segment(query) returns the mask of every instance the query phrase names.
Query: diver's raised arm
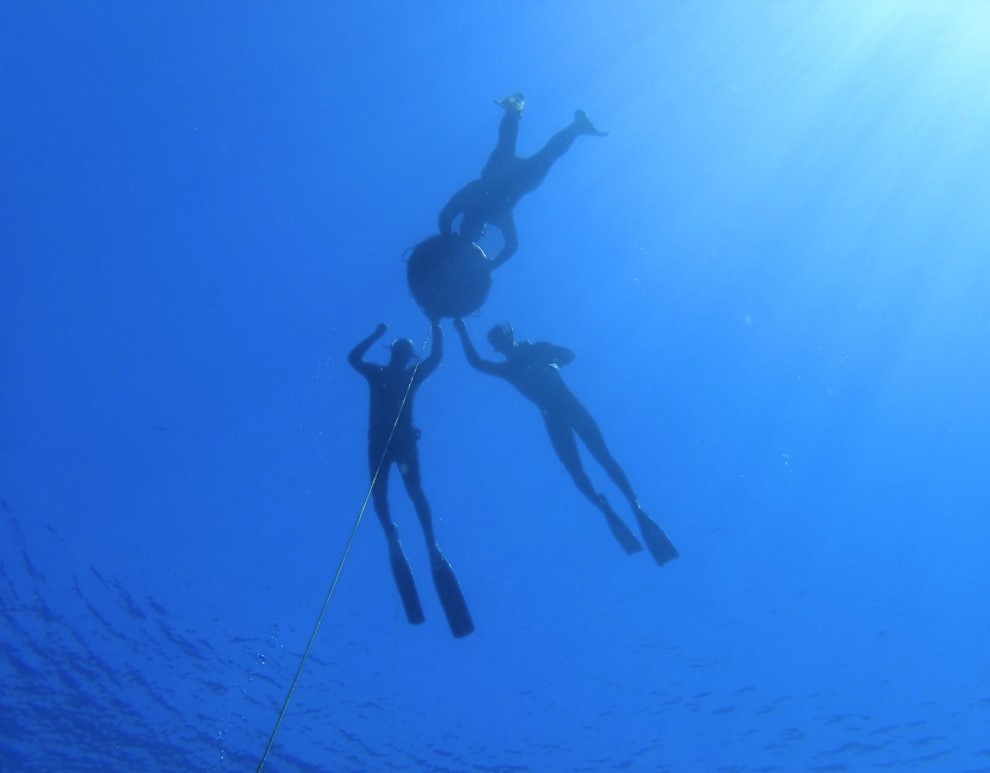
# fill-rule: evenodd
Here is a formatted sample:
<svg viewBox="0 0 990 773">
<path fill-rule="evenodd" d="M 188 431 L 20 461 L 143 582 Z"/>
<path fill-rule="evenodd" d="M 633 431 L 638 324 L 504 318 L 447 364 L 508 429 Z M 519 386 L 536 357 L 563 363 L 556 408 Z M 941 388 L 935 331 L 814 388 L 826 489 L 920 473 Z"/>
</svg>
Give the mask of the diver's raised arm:
<svg viewBox="0 0 990 773">
<path fill-rule="evenodd" d="M 371 345 L 383 336 L 387 330 L 387 325 L 384 323 L 379 323 L 374 332 L 363 339 L 350 351 L 347 357 L 348 363 L 356 370 L 363 373 L 370 368 L 369 364 L 364 361 L 364 357 Z"/>
<path fill-rule="evenodd" d="M 467 361 L 471 366 L 480 371 L 493 375 L 501 375 L 500 363 L 484 360 L 479 356 L 470 339 L 467 332 L 466 327 L 462 319 L 458 318 L 454 320 L 454 326 L 460 337 Z"/>
<path fill-rule="evenodd" d="M 490 271 L 496 269 L 514 255 L 518 248 L 518 242 L 516 229 L 511 212 L 504 219 L 500 228 L 504 243 L 502 248 L 498 254 L 493 258 L 489 266 Z"/>
<path fill-rule="evenodd" d="M 463 196 L 463 188 L 453 195 L 438 215 L 438 226 L 439 230 L 442 235 L 449 235 L 452 231 L 452 225 L 454 218 L 465 209 L 462 202 Z"/>
</svg>

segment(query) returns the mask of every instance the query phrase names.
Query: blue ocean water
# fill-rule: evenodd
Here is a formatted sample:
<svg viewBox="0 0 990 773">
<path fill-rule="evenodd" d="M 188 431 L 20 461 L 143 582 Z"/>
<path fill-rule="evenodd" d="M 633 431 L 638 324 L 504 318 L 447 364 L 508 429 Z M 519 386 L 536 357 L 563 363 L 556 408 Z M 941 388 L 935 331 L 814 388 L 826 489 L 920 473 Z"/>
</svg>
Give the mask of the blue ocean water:
<svg viewBox="0 0 990 773">
<path fill-rule="evenodd" d="M 443 620 L 412 508 L 394 472 L 390 499 L 425 604 L 426 624 L 406 624 L 373 513 L 361 525 L 265 765 L 267 770 L 592 771 L 990 770 L 988 450 L 990 194 L 990 6 L 967 2 L 483 3 L 8 3 L 0 6 L 0 348 L 0 767 L 4 770 L 244 770 L 258 767 L 366 492 L 367 388 L 344 357 L 379 321 L 420 344 L 429 328 L 405 287 L 403 251 L 435 231 L 437 210 L 486 163 L 501 112 L 491 98 L 526 93 L 519 152 L 532 154 L 581 107 L 609 137 L 581 137 L 515 212 L 521 250 L 495 273 L 488 303 L 467 323 L 484 357 L 489 326 L 510 319 L 520 337 L 561 343 L 577 352 L 563 377 L 594 415 L 647 510 L 669 533 L 682 555 L 664 568 L 622 552 L 554 457 L 538 412 L 509 387 L 470 369 L 448 321 L 444 362 L 415 398 L 425 492 L 478 630 L 454 641 Z M 588 472 L 631 524 L 618 493 L 589 459 Z"/>
</svg>

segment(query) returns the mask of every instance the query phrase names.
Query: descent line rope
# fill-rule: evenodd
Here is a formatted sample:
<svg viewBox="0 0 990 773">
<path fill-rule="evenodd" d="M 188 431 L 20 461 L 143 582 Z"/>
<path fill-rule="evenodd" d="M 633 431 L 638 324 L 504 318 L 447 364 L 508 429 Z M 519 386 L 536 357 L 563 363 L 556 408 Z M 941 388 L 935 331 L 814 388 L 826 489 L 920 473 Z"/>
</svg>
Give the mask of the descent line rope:
<svg viewBox="0 0 990 773">
<path fill-rule="evenodd" d="M 377 481 L 383 467 L 400 418 L 411 393 L 422 358 L 417 358 L 383 451 L 362 504 L 348 538 L 312 632 L 278 715 L 266 747 L 256 770 L 261 773 L 267 761 L 291 699 L 311 650 L 348 556 L 360 524 L 363 518 Z M 428 331 L 420 350 L 420 355 L 424 352 L 430 335 Z"/>
</svg>

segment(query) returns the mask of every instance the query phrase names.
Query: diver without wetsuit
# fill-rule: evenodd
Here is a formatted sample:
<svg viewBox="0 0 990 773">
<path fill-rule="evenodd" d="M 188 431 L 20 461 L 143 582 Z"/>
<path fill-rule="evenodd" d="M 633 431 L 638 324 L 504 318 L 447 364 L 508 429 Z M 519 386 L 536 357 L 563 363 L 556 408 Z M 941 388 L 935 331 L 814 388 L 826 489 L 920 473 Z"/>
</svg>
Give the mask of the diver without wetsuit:
<svg viewBox="0 0 990 773">
<path fill-rule="evenodd" d="M 437 545 L 433 529 L 431 511 L 421 487 L 417 442 L 421 432 L 412 423 L 413 398 L 417 389 L 437 367 L 442 357 L 442 330 L 436 322 L 432 326 L 433 345 L 429 356 L 417 367 L 406 367 L 415 357 L 412 342 L 407 339 L 398 339 L 392 343 L 390 362 L 384 366 L 365 362 L 364 357 L 371 345 L 383 336 L 388 328 L 381 322 L 374 332 L 356 345 L 348 356 L 348 363 L 367 380 L 370 388 L 369 443 L 369 467 L 373 482 L 373 504 L 388 541 L 391 568 L 409 623 L 420 624 L 425 619 L 410 568 L 399 541 L 398 530 L 391 517 L 387 495 L 389 472 L 393 463 L 397 465 L 408 494 L 414 505 L 428 547 L 434 584 L 454 637 L 466 636 L 475 629 L 453 571 Z"/>
<path fill-rule="evenodd" d="M 569 349 L 544 342 L 515 342 L 511 326 L 507 323 L 492 328 L 487 337 L 492 347 L 507 359 L 503 362 L 486 361 L 479 356 L 469 338 L 463 320 L 457 319 L 455 323 L 469 363 L 482 372 L 505 379 L 540 408 L 555 451 L 580 491 L 604 514 L 611 532 L 628 554 L 642 550 L 642 546 L 626 525 L 612 509 L 603 495 L 596 492 L 582 465 L 575 440 L 575 433 L 629 502 L 647 547 L 656 563 L 661 565 L 677 557 L 678 552 L 661 528 L 643 510 L 623 470 L 609 452 L 595 420 L 567 387 L 559 372 L 559 367 L 570 363 L 575 357 Z"/>
<path fill-rule="evenodd" d="M 575 112 L 573 122 L 567 127 L 553 135 L 543 148 L 532 156 L 522 159 L 515 154 L 519 125 L 524 102 L 522 94 L 517 93 L 496 102 L 505 109 L 499 128 L 498 141 L 479 179 L 472 181 L 455 193 L 438 215 L 439 230 L 444 235 L 451 233 L 453 221 L 458 214 L 463 214 L 458 233 L 472 242 L 477 242 L 483 233 L 487 224 L 492 224 L 501 231 L 504 243 L 502 249 L 492 260 L 490 269 L 497 268 L 516 252 L 518 244 L 512 209 L 524 195 L 533 191 L 540 185 L 553 164 L 568 150 L 578 135 L 607 136 L 592 125 L 586 113 L 580 110 Z"/>
</svg>

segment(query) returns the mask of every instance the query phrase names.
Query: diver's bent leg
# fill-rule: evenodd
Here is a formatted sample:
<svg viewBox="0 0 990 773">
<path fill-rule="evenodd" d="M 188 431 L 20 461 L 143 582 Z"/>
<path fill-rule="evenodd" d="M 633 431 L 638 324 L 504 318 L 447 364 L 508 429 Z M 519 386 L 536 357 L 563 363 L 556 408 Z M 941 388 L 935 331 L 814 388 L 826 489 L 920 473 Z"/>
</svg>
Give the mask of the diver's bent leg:
<svg viewBox="0 0 990 773">
<path fill-rule="evenodd" d="M 590 135 L 602 137 L 607 136 L 607 132 L 600 132 L 591 123 L 585 111 L 579 110 L 574 113 L 574 121 L 568 126 L 554 134 L 541 150 L 529 158 L 520 160 L 517 164 L 514 174 L 516 178 L 516 187 L 520 196 L 530 192 L 540 185 L 554 163 L 569 150 L 577 136 Z"/>
<path fill-rule="evenodd" d="M 563 155 L 567 152 L 580 132 L 576 124 L 572 124 L 552 136 L 540 151 L 529 157 L 518 161 L 513 172 L 515 179 L 515 187 L 521 195 L 531 192 L 542 183 L 553 164 Z"/>
</svg>

